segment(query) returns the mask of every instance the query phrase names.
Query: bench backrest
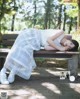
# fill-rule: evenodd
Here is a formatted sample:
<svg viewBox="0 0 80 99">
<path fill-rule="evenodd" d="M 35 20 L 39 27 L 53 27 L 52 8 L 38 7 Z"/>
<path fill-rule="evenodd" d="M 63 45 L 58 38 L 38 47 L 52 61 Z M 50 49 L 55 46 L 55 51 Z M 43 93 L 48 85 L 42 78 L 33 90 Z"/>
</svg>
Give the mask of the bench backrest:
<svg viewBox="0 0 80 99">
<path fill-rule="evenodd" d="M 3 34 L 2 37 L 2 46 L 8 48 L 6 47 L 11 47 L 13 44 L 18 35 L 19 34 Z M 68 34 L 68 35 L 65 36 L 69 39 L 73 38 L 72 37 L 72 36 Z"/>
<path fill-rule="evenodd" d="M 4 47 L 8 47 L 12 46 L 14 42 L 18 35 L 19 34 L 3 34 L 2 37 L 2 46 Z"/>
<path fill-rule="evenodd" d="M 39 57 L 52 58 L 70 58 L 74 55 L 79 55 L 79 52 L 71 52 L 67 51 L 67 52 L 53 51 L 45 51 L 44 49 L 39 51 L 34 51 L 34 57 Z M 14 42 L 18 35 L 19 34 L 3 34 L 2 37 L 2 45 L 4 48 L 8 48 L 12 46 Z M 1 51 L 0 50 L 0 55 L 5 56 L 7 56 L 8 52 L 8 50 L 11 50 L 9 49 L 0 49 Z"/>
</svg>

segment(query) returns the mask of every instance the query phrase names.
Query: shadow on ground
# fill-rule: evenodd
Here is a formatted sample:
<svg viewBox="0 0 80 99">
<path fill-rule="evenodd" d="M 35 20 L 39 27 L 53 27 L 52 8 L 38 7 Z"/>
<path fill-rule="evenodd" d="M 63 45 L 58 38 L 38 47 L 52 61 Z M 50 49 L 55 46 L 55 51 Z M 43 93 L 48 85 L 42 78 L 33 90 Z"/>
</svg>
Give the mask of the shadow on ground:
<svg viewBox="0 0 80 99">
<path fill-rule="evenodd" d="M 60 77 L 61 71 L 65 71 L 66 73 L 67 68 L 63 66 L 64 67 L 58 66 L 56 67 L 54 64 L 52 68 L 52 64 L 51 62 L 51 66 L 49 62 L 48 66 L 50 67 L 43 66 L 43 67 L 38 66 L 32 73 L 31 78 L 29 80 L 25 80 L 17 76 L 16 77 L 15 82 L 13 84 L 7 85 L 0 85 L 0 92 L 7 92 L 8 98 L 9 99 L 80 99 L 80 76 L 78 76 L 77 80 L 74 82 L 70 82 L 67 78 L 64 80 L 60 80 Z"/>
</svg>

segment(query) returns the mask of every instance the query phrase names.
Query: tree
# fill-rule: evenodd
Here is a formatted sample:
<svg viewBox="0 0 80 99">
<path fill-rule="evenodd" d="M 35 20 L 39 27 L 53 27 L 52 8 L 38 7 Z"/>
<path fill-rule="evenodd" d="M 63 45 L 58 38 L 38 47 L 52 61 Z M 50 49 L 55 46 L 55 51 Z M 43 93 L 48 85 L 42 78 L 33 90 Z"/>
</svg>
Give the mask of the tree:
<svg viewBox="0 0 80 99">
<path fill-rule="evenodd" d="M 58 20 L 58 24 L 57 24 L 60 30 L 61 27 L 61 23 L 62 13 L 62 8 L 63 4 L 60 4 L 59 7 L 59 13 Z"/>
<path fill-rule="evenodd" d="M 63 27 L 64 32 L 65 30 L 66 21 L 67 17 L 66 12 L 66 7 L 64 5 L 64 11 L 63 9 L 64 13 L 64 18 Z"/>
<path fill-rule="evenodd" d="M 78 7 L 78 21 L 77 28 L 80 28 L 80 0 L 61 0 L 65 2 L 64 3 L 68 2 L 69 3 L 77 3 Z"/>
<path fill-rule="evenodd" d="M 14 25 L 16 13 L 14 13 L 12 17 L 12 20 L 11 31 L 14 31 Z M 16 2 L 17 1 L 13 0 L 13 7 L 16 12 L 18 9 L 17 4 L 16 6 Z"/>
<path fill-rule="evenodd" d="M 53 4 L 53 0 L 47 0 L 47 2 L 45 2 L 45 12 L 44 17 L 45 15 L 44 20 L 44 28 L 50 28 L 51 22 L 52 21 L 53 21 L 52 17 L 51 17 L 53 14 L 53 9 L 54 5 Z"/>
<path fill-rule="evenodd" d="M 1 31 L 1 21 L 4 17 L 5 14 L 11 14 L 12 12 L 13 10 L 14 12 L 14 7 L 12 6 L 13 2 L 13 0 L 0 0 L 0 33 Z"/>
<path fill-rule="evenodd" d="M 77 0 L 78 6 L 78 26 L 76 27 L 80 28 L 80 0 Z"/>
</svg>

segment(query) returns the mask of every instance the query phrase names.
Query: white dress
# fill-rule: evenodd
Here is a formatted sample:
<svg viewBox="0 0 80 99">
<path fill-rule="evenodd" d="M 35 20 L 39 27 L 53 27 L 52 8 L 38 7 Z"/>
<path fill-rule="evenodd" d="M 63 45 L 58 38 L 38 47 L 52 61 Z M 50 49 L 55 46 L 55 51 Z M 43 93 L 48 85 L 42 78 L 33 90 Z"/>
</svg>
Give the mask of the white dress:
<svg viewBox="0 0 80 99">
<path fill-rule="evenodd" d="M 20 33 L 15 41 L 14 45 L 12 46 L 11 50 L 8 55 L 4 64 L 4 67 L 7 67 L 5 68 L 11 71 L 13 69 L 17 70 L 16 71 L 16 75 L 17 75 L 25 79 L 29 79 L 31 75 L 32 71 L 36 66 L 35 59 L 34 61 L 33 55 L 33 51 L 36 50 L 40 50 L 40 36 L 41 38 L 39 31 L 34 29 L 28 29 L 21 31 L 21 33 Z"/>
<path fill-rule="evenodd" d="M 52 29 L 48 29 L 46 30 L 42 30 L 41 33 L 41 45 L 44 46 L 49 45 L 47 42 L 47 40 L 48 38 L 57 34 L 60 33 L 61 30 Z M 62 35 L 58 37 L 58 38 L 53 41 L 56 45 L 61 46 L 60 41 L 61 43 L 61 39 L 65 36 L 64 35 L 63 33 Z"/>
<path fill-rule="evenodd" d="M 15 41 L 15 42 L 10 51 L 9 54 L 8 54 L 5 62 L 4 65 L 5 68 L 11 71 L 13 69 L 17 70 L 16 71 L 16 75 L 17 75 L 25 79 L 29 79 L 33 70 L 36 66 L 36 65 L 33 55 L 33 51 L 36 50 L 40 50 L 41 46 L 45 46 L 47 43 L 47 38 L 55 34 L 56 32 L 56 30 L 49 29 L 47 30 L 43 30 L 31 29 L 28 29 L 21 31 L 21 33 L 20 33 Z M 56 44 L 57 42 L 58 44 L 63 36 L 59 37 L 59 38 L 55 40 Z"/>
</svg>

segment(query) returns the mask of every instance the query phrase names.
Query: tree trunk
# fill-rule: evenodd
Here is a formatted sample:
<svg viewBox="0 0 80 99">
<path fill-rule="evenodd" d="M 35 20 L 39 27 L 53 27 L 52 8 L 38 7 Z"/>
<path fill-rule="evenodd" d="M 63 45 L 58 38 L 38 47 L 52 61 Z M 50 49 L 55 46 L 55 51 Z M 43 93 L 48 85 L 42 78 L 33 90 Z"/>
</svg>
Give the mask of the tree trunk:
<svg viewBox="0 0 80 99">
<path fill-rule="evenodd" d="M 64 32 L 65 31 L 66 19 L 66 12 L 65 14 L 66 7 L 64 5 L 64 17 L 63 28 Z"/>
<path fill-rule="evenodd" d="M 13 15 L 12 20 L 11 31 L 14 31 L 14 25 L 15 19 L 15 15 Z"/>
<path fill-rule="evenodd" d="M 57 26 L 58 26 L 60 30 L 61 27 L 61 23 L 62 11 L 62 5 L 61 3 L 59 10 L 58 22 Z"/>
<path fill-rule="evenodd" d="M 78 21 L 77 28 L 80 29 L 80 0 L 77 0 L 78 4 Z"/>
<path fill-rule="evenodd" d="M 51 24 L 51 19 L 49 15 L 49 23 L 48 28 L 50 28 Z"/>
<path fill-rule="evenodd" d="M 49 0 L 47 0 L 47 2 L 45 6 L 45 14 L 44 25 L 44 29 L 47 29 L 48 28 L 47 24 L 48 26 L 48 14 L 49 16 L 48 12 L 49 14 L 48 8 L 48 4 Z"/>
<path fill-rule="evenodd" d="M 15 17 L 16 14 L 14 14 L 12 18 L 12 20 L 11 31 L 14 31 L 14 27 Z M 13 1 L 14 3 L 14 10 L 16 6 L 16 4 L 15 0 Z"/>
<path fill-rule="evenodd" d="M 6 1 L 7 0 L 3 0 L 0 8 L 0 33 L 1 31 L 1 23 L 2 19 L 4 16 L 4 9 Z"/>
<path fill-rule="evenodd" d="M 70 23 L 69 29 L 68 33 L 70 34 L 71 29 L 72 31 L 72 26 L 73 18 L 71 16 L 70 20 L 71 18 Z"/>
<path fill-rule="evenodd" d="M 36 3 L 35 1 L 34 8 L 34 27 L 36 24 L 36 14 L 37 6 L 36 8 Z"/>
</svg>

